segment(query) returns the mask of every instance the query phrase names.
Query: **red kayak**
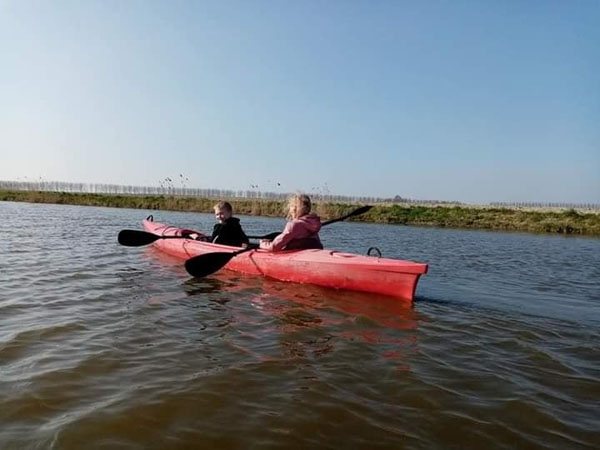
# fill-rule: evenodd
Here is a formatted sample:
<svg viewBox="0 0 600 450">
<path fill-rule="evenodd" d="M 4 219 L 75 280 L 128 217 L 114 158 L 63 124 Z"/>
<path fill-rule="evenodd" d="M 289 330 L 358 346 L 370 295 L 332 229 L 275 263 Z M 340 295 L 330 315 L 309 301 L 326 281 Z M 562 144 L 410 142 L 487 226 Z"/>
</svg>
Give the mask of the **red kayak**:
<svg viewBox="0 0 600 450">
<path fill-rule="evenodd" d="M 401 260 L 364 256 L 325 249 L 295 250 L 272 252 L 258 249 L 243 253 L 231 259 L 223 268 L 248 274 L 262 275 L 279 280 L 310 284 L 332 288 L 367 292 L 396 297 L 412 302 L 419 277 L 427 272 L 427 264 Z M 168 254 L 185 259 L 207 253 L 220 252 L 236 252 L 239 248 L 183 238 L 181 239 L 158 239 L 153 245 Z M 203 234 L 197 231 L 179 228 L 153 221 L 151 216 L 143 221 L 143 226 L 146 231 L 161 236 L 182 236 L 183 232 Z"/>
</svg>

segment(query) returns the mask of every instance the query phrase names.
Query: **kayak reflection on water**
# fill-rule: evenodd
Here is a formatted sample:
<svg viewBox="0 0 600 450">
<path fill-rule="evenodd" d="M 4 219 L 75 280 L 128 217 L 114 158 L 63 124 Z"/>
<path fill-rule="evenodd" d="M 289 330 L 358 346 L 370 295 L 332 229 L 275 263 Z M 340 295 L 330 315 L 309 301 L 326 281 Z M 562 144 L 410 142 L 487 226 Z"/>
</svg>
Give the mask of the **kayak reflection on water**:
<svg viewBox="0 0 600 450">
<path fill-rule="evenodd" d="M 303 306 L 309 309 L 333 309 L 350 316 L 354 320 L 367 319 L 383 327 L 403 330 L 416 329 L 419 317 L 412 305 L 394 298 L 374 294 L 324 288 L 308 284 L 294 284 L 250 275 L 238 274 L 227 271 L 223 271 L 201 280 L 191 279 L 184 282 L 184 288 L 188 296 L 220 292 L 248 294 L 247 299 L 268 312 L 268 300 L 283 300 L 292 303 L 291 307 Z"/>
<path fill-rule="evenodd" d="M 233 315 L 228 324 L 242 328 L 244 323 L 254 320 L 247 311 L 241 313 L 231 302 L 242 301 L 251 305 L 261 314 L 277 319 L 269 334 L 276 329 L 282 349 L 289 357 L 306 357 L 306 347 L 310 347 L 311 354 L 320 356 L 334 350 L 336 339 L 342 338 L 346 342 L 363 342 L 375 347 L 380 356 L 396 363 L 403 362 L 397 368 L 403 370 L 407 369 L 405 361 L 408 355 L 417 353 L 416 329 L 421 316 L 408 304 L 393 298 L 364 293 L 331 289 L 310 285 L 292 284 L 266 278 L 242 275 L 224 271 L 202 280 L 188 280 L 183 285 L 186 292 L 190 297 L 198 296 L 198 301 L 206 301 L 206 293 L 212 297 L 210 301 L 223 305 L 230 303 Z M 308 330 L 319 331 L 316 336 Z M 307 334 L 312 336 L 307 340 Z M 237 346 L 244 344 L 237 342 Z"/>
</svg>

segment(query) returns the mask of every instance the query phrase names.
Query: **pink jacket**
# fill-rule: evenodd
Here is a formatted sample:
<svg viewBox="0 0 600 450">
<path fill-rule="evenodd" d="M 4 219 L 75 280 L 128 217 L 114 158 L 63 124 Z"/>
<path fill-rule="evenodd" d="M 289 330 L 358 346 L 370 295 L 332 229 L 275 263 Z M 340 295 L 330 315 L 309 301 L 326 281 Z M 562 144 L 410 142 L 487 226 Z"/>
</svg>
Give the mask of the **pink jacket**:
<svg viewBox="0 0 600 450">
<path fill-rule="evenodd" d="M 272 251 L 279 251 L 285 249 L 312 248 L 323 248 L 318 235 L 321 225 L 319 216 L 312 213 L 290 221 L 286 225 L 283 232 L 279 235 L 271 242 L 261 241 L 260 248 Z"/>
</svg>

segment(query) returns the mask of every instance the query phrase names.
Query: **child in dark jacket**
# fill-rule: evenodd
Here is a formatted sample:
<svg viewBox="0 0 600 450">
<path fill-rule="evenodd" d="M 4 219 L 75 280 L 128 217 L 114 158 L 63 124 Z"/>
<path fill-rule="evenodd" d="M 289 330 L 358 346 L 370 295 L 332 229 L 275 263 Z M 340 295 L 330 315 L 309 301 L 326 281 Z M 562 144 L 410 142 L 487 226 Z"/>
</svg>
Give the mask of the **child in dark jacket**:
<svg viewBox="0 0 600 450">
<path fill-rule="evenodd" d="M 214 227 L 210 241 L 217 244 L 240 247 L 244 244 L 248 244 L 250 241 L 242 229 L 239 219 L 231 216 L 233 213 L 231 204 L 225 201 L 221 201 L 214 206 L 215 213 L 215 217 L 218 222 Z"/>
</svg>

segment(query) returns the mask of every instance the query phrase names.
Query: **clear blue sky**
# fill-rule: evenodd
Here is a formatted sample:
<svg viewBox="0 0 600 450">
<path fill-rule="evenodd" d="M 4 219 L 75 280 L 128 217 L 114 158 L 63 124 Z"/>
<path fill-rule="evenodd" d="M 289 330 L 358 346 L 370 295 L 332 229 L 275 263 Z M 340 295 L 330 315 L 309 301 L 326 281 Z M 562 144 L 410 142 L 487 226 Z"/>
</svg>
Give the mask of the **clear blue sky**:
<svg viewBox="0 0 600 450">
<path fill-rule="evenodd" d="M 146 1 L 58 1 L 0 0 L 0 180 L 35 179 L 156 186 L 164 178 L 188 177 L 187 187 L 245 189 L 258 184 L 259 189 L 285 192 L 326 190 L 335 194 L 406 197 L 474 202 L 523 201 L 600 202 L 600 0 L 350 1 Z"/>
</svg>

